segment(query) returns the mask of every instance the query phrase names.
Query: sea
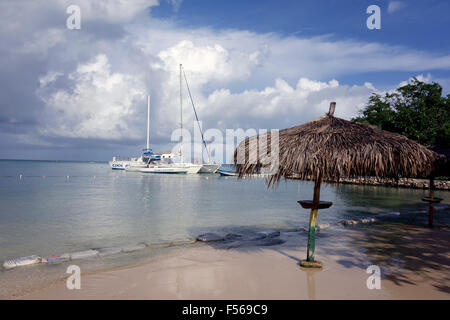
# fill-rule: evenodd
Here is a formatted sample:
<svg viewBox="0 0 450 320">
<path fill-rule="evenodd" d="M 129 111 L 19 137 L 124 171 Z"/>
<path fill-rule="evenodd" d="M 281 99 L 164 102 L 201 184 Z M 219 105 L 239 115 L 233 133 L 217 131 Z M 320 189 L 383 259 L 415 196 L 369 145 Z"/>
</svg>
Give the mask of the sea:
<svg viewBox="0 0 450 320">
<path fill-rule="evenodd" d="M 19 160 L 0 160 L 0 263 L 12 258 L 36 255 L 43 257 L 55 254 L 71 253 L 93 249 L 123 248 L 110 256 L 89 258 L 81 263 L 85 269 L 92 270 L 115 267 L 139 262 L 169 250 L 195 244 L 193 240 L 201 234 L 212 233 L 222 236 L 229 234 L 255 234 L 263 230 L 288 231 L 302 230 L 308 226 L 309 211 L 301 208 L 297 200 L 313 199 L 313 184 L 307 181 L 293 180 L 283 180 L 275 187 L 268 187 L 265 178 L 239 179 L 235 177 L 222 177 L 217 174 L 175 175 L 167 174 L 149 174 L 112 170 L 106 162 L 33 161 Z M 398 188 L 341 184 L 322 184 L 321 200 L 334 202 L 330 208 L 319 212 L 318 223 L 332 230 L 342 220 L 372 217 L 384 217 L 381 219 L 399 219 L 410 223 L 426 225 L 428 217 L 428 205 L 421 200 L 429 191 Z M 10 298 L 64 277 L 68 263 L 20 267 L 8 271 L 0 266 L 0 298 Z M 445 199 L 436 209 L 435 218 L 437 222 L 449 226 L 449 191 L 436 191 L 434 195 Z"/>
</svg>

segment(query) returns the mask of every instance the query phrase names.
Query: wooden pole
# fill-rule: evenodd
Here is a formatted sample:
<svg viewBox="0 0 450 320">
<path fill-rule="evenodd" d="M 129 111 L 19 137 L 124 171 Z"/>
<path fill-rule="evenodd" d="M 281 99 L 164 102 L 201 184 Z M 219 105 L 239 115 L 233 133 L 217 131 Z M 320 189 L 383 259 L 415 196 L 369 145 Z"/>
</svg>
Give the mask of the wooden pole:
<svg viewBox="0 0 450 320">
<path fill-rule="evenodd" d="M 328 111 L 327 115 L 331 116 L 335 116 L 334 115 L 336 104 L 336 102 L 332 102 L 330 103 L 329 112 Z"/>
<path fill-rule="evenodd" d="M 433 201 L 430 201 L 429 204 L 429 227 L 433 227 L 434 213 L 434 205 Z M 434 188 L 435 190 L 434 181 L 434 176 L 431 176 L 430 178 L 429 191 L 429 196 L 432 200 L 434 197 Z"/>
<path fill-rule="evenodd" d="M 434 204 L 436 203 L 440 203 L 443 199 L 436 197 L 434 197 L 435 184 L 434 183 L 434 175 L 430 175 L 429 190 L 429 196 L 427 197 L 422 198 L 422 201 L 428 202 L 429 204 L 429 210 L 428 225 L 429 227 L 433 227 L 434 219 Z"/>
<path fill-rule="evenodd" d="M 318 212 L 318 206 L 320 199 L 320 191 L 321 179 L 320 175 L 315 182 L 314 189 L 313 204 L 313 208 L 311 209 L 309 227 L 308 237 L 307 256 L 307 262 L 314 262 L 315 242 L 315 234 L 316 224 Z"/>
</svg>

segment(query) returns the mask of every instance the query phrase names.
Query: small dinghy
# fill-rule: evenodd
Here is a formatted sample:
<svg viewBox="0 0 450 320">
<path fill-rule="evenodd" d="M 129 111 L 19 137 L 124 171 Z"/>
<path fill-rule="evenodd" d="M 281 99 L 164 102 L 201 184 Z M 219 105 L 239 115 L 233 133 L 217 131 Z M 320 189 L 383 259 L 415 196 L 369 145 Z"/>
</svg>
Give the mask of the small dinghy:
<svg viewBox="0 0 450 320">
<path fill-rule="evenodd" d="M 56 263 L 68 261 L 70 260 L 70 258 L 69 254 L 56 254 L 54 255 L 48 256 L 43 258 L 42 261 L 42 262 L 49 263 Z"/>
<path fill-rule="evenodd" d="M 238 174 L 234 171 L 229 170 L 221 168 L 218 168 L 216 172 L 220 174 L 222 176 L 237 176 Z"/>
<path fill-rule="evenodd" d="M 41 257 L 40 257 L 36 255 L 31 255 L 33 256 L 22 257 L 11 259 L 4 262 L 3 266 L 5 269 L 9 269 L 21 266 L 36 264 L 41 262 Z"/>
</svg>

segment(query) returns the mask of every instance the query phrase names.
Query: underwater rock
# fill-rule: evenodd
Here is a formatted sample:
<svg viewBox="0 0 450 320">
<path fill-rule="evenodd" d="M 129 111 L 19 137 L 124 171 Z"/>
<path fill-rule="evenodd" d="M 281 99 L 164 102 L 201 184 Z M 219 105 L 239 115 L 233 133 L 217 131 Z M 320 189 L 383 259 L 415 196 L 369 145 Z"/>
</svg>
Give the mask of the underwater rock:
<svg viewBox="0 0 450 320">
<path fill-rule="evenodd" d="M 374 218 L 362 218 L 364 219 L 360 219 L 359 222 L 364 224 L 365 223 L 371 223 L 376 221 L 376 219 Z"/>
<path fill-rule="evenodd" d="M 261 240 L 267 238 L 267 235 L 263 233 L 249 233 L 251 234 L 247 234 L 242 237 L 241 240 L 246 241 L 256 241 Z"/>
<path fill-rule="evenodd" d="M 274 230 L 268 230 L 266 231 L 258 232 L 257 235 L 259 235 L 269 238 L 277 237 L 280 236 L 280 231 Z"/>
<path fill-rule="evenodd" d="M 100 248 L 98 249 L 99 253 L 98 255 L 101 257 L 111 255 L 120 253 L 123 250 L 119 247 L 109 247 L 105 248 Z"/>
<path fill-rule="evenodd" d="M 319 232 L 327 229 L 331 226 L 330 225 L 329 223 L 318 223 L 316 226 L 315 231 Z M 300 231 L 309 232 L 309 227 L 306 227 L 298 229 Z"/>
<path fill-rule="evenodd" d="M 316 227 L 316 230 L 319 231 L 325 230 L 329 228 L 330 226 L 330 224 L 328 223 L 318 223 Z"/>
<path fill-rule="evenodd" d="M 205 242 L 209 242 L 222 241 L 226 239 L 224 237 L 214 233 L 204 233 L 206 234 L 199 235 L 196 239 L 198 241 Z"/>
<path fill-rule="evenodd" d="M 259 243 L 258 244 L 258 245 L 263 246 L 270 246 L 279 245 L 285 243 L 285 240 L 278 238 L 268 238 Z"/>
<path fill-rule="evenodd" d="M 344 225 L 342 226 L 349 226 L 353 225 L 358 224 L 358 221 L 356 220 L 341 220 L 337 223 Z"/>
<path fill-rule="evenodd" d="M 337 223 L 344 225 L 342 226 L 349 226 L 353 225 L 362 224 L 372 223 L 377 221 L 377 219 L 373 218 L 363 218 L 361 219 L 342 220 Z"/>
<path fill-rule="evenodd" d="M 378 221 L 378 218 L 386 217 L 399 216 L 400 216 L 400 212 L 389 212 L 385 213 L 379 214 L 374 217 L 364 218 L 353 219 L 347 220 L 342 220 L 338 221 L 338 224 L 340 224 L 344 226 L 349 226 L 353 225 L 362 224 L 372 223 Z"/>
<path fill-rule="evenodd" d="M 228 240 L 233 240 L 242 238 L 242 235 L 241 234 L 233 233 L 228 233 L 227 235 L 226 233 L 225 239 Z"/>
<path fill-rule="evenodd" d="M 282 231 L 285 233 L 289 233 L 305 231 L 305 228 L 291 228 L 293 229 L 288 229 Z"/>
</svg>

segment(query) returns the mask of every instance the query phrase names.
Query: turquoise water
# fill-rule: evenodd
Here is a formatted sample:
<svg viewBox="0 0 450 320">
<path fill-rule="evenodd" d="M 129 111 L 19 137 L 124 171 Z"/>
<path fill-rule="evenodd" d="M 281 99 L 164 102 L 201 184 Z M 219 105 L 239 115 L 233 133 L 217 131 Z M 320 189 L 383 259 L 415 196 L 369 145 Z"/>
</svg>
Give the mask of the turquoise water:
<svg viewBox="0 0 450 320">
<path fill-rule="evenodd" d="M 234 177 L 221 177 L 213 174 L 197 175 L 155 175 L 111 170 L 107 163 L 55 162 L 45 161 L 5 161 L 0 161 L 0 263 L 7 259 L 34 254 L 43 255 L 66 253 L 93 248 L 134 245 L 143 242 L 147 244 L 188 239 L 204 232 L 220 232 L 236 228 L 258 229 L 262 228 L 277 229 L 306 227 L 310 213 L 298 206 L 297 199 L 312 199 L 313 184 L 301 181 L 281 181 L 277 189 L 267 189 L 265 179 L 259 178 L 238 180 Z M 322 185 L 321 199 L 334 202 L 332 207 L 319 213 L 318 221 L 333 224 L 339 220 L 395 211 L 402 212 L 401 219 L 409 220 L 413 223 L 426 223 L 427 206 L 419 200 L 427 194 L 427 190 L 417 190 L 349 185 Z M 435 216 L 439 222 L 448 223 L 448 209 L 442 213 L 438 210 Z M 436 196 L 446 199 L 443 206 L 450 201 L 449 192 L 436 192 Z"/>
<path fill-rule="evenodd" d="M 264 179 L 237 180 L 233 177 L 220 177 L 216 175 L 155 175 L 111 170 L 107 163 L 53 162 L 41 161 L 0 161 L 0 261 L 13 257 L 34 254 L 50 254 L 76 251 L 95 247 L 128 245 L 140 242 L 156 242 L 186 239 L 202 232 L 229 226 L 257 226 L 278 227 L 301 226 L 307 224 L 308 212 L 300 208 L 296 200 L 312 198 L 312 183 L 297 181 L 281 182 L 277 190 L 267 189 Z M 389 211 L 422 210 L 427 208 L 420 200 L 427 192 L 423 190 L 416 190 L 348 185 L 323 185 L 321 198 L 334 202 L 333 207 L 320 213 L 319 220 L 323 222 L 332 222 L 349 217 L 375 214 Z M 442 192 L 441 198 L 448 198 L 448 192 Z"/>
</svg>

